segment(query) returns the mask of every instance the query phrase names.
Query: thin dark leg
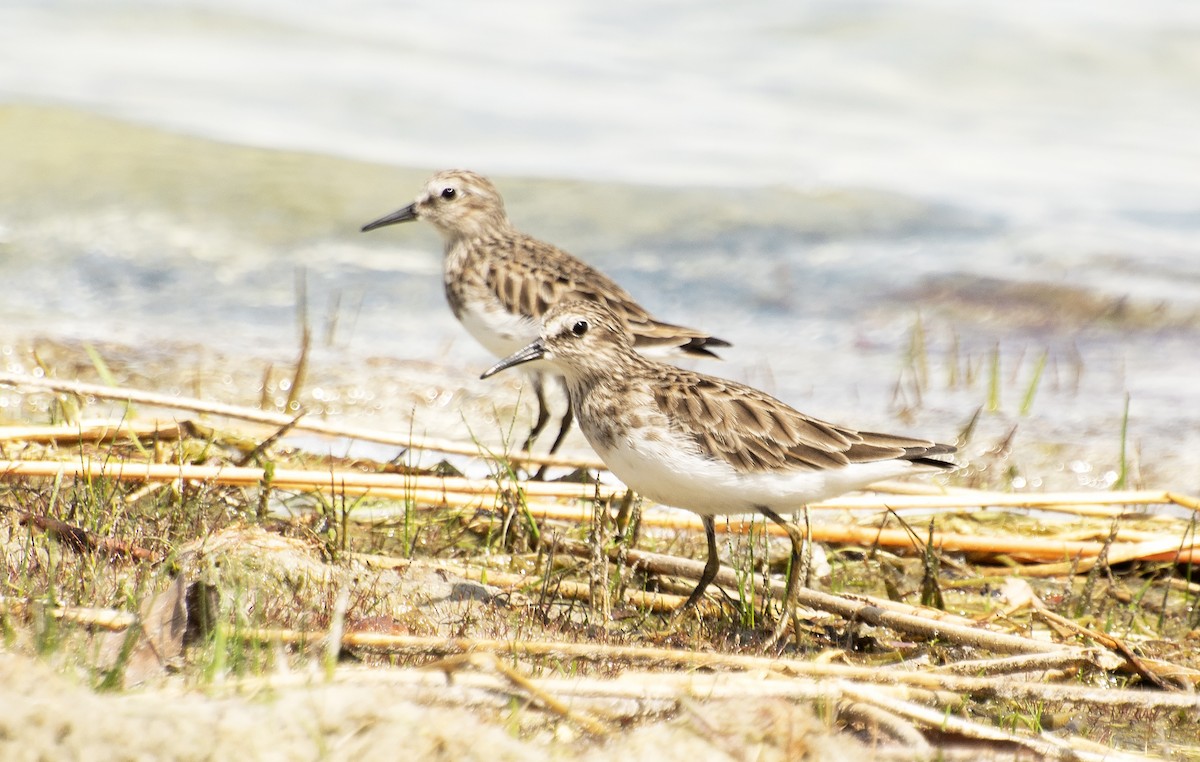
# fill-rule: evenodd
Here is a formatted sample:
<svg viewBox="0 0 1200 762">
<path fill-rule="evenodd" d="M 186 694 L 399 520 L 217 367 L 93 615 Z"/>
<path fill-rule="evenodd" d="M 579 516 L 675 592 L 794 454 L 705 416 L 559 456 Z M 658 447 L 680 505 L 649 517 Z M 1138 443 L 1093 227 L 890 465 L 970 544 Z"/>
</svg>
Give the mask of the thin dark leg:
<svg viewBox="0 0 1200 762">
<path fill-rule="evenodd" d="M 765 506 L 757 506 L 759 512 L 783 528 L 790 538 L 792 546 L 792 553 L 789 566 L 788 580 L 785 588 L 784 611 L 776 628 L 776 641 L 783 634 L 788 618 L 796 613 L 796 607 L 794 596 L 798 588 L 799 575 L 803 564 L 803 545 L 804 539 L 797 527 L 784 519 L 773 510 Z"/>
<path fill-rule="evenodd" d="M 525 451 L 530 450 L 537 437 L 544 429 L 549 419 L 549 412 L 546 405 L 544 392 L 543 377 L 540 372 L 531 377 L 538 407 L 536 421 L 528 436 L 524 446 Z"/>
<path fill-rule="evenodd" d="M 704 596 L 706 589 L 715 578 L 720 568 L 720 564 L 715 533 L 715 520 L 713 516 L 701 516 L 706 535 L 708 550 L 708 557 L 701 577 L 696 587 L 682 606 L 675 611 L 676 616 L 694 607 Z"/>
<path fill-rule="evenodd" d="M 552 455 L 556 452 L 561 445 L 571 427 L 574 420 L 573 408 L 569 404 L 562 418 L 559 431 L 548 453 Z"/>
<path fill-rule="evenodd" d="M 567 408 L 560 422 L 560 427 L 555 439 L 547 454 L 551 455 L 555 454 L 563 442 L 573 423 L 574 419 L 574 415 L 573 410 L 565 382 L 560 380 L 559 386 L 563 392 L 563 396 L 567 398 Z M 534 476 L 534 478 L 540 480 L 544 478 L 545 473 L 550 466 L 547 464 L 542 465 Z M 544 401 L 540 404 L 544 405 L 541 410 L 545 410 Z M 548 413 L 544 413 L 547 419 L 549 417 Z"/>
</svg>

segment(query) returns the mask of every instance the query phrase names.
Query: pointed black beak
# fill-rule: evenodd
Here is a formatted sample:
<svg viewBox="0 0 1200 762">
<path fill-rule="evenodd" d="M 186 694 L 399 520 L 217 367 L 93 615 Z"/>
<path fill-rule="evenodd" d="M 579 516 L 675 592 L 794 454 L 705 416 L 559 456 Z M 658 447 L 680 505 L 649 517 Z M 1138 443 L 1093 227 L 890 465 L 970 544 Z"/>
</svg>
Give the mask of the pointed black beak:
<svg viewBox="0 0 1200 762">
<path fill-rule="evenodd" d="M 417 219 L 417 215 L 415 209 L 415 204 L 411 204 L 395 212 L 380 218 L 363 226 L 360 232 L 367 232 L 382 227 L 394 224 L 410 221 Z"/>
<path fill-rule="evenodd" d="M 546 350 L 543 341 L 539 339 L 522 349 L 497 363 L 482 374 L 480 379 L 485 379 L 501 371 L 514 366 L 541 359 L 545 356 Z"/>
</svg>

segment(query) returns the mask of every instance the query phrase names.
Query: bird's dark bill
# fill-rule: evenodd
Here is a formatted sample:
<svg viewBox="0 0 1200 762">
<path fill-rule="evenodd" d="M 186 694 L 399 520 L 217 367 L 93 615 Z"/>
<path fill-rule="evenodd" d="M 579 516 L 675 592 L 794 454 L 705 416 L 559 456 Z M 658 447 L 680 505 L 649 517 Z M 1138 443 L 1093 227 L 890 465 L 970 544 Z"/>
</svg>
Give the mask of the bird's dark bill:
<svg viewBox="0 0 1200 762">
<path fill-rule="evenodd" d="M 545 347 L 540 339 L 497 363 L 482 374 L 480 379 L 485 379 L 501 371 L 514 366 L 541 359 L 546 355 Z"/>
<path fill-rule="evenodd" d="M 390 225 L 409 221 L 417 219 L 417 215 L 415 209 L 415 203 L 401 209 L 395 212 L 380 218 L 363 226 L 361 232 L 367 232 L 382 227 Z"/>
</svg>

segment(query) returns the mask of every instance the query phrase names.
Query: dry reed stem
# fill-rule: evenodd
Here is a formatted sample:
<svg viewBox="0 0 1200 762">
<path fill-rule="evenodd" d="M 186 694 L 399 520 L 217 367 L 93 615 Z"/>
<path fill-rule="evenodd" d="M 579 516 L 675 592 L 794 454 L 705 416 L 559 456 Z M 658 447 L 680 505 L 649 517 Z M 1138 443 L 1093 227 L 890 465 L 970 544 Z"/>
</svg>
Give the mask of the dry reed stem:
<svg viewBox="0 0 1200 762">
<path fill-rule="evenodd" d="M 943 730 L 983 741 L 1015 744 L 1040 752 L 1043 759 L 1110 760 L 1141 760 L 1147 758 L 1119 753 L 1077 736 L 1031 736 L 976 723 L 913 702 L 931 699 L 927 692 L 896 686 L 851 683 L 844 680 L 814 679 L 764 679 L 763 674 L 688 674 L 626 671 L 617 677 L 528 678 L 530 684 L 562 701 L 604 716 L 608 721 L 626 723 L 644 720 L 646 716 L 698 708 L 704 699 L 735 701 L 774 700 L 834 703 L 844 710 L 848 701 L 879 708 L 902 721 L 940 734 Z M 450 682 L 444 675 L 426 668 L 378 669 L 343 665 L 327 680 L 317 680 L 312 674 L 292 673 L 242 678 L 208 688 L 212 691 L 227 691 L 245 695 L 267 694 L 284 689 L 318 688 L 327 684 L 350 685 L 384 685 L 402 688 L 423 700 L 498 707 L 504 705 L 504 697 L 512 695 L 511 682 L 492 673 L 459 670 Z M 912 759 L 911 750 L 897 758 Z"/>
<path fill-rule="evenodd" d="M 284 426 L 292 423 L 296 415 L 275 413 L 258 409 L 128 388 L 36 377 L 30 375 L 0 372 L 0 385 L 78 395 L 196 412 L 275 426 Z M 297 422 L 294 429 L 327 435 L 445 453 L 481 457 L 485 455 L 482 446 L 432 438 L 403 435 L 358 426 L 340 426 L 320 421 L 305 419 Z M 500 455 L 514 461 L 579 468 L 603 468 L 603 464 L 593 459 L 562 458 L 521 451 Z"/>
<path fill-rule="evenodd" d="M 32 442 L 42 444 L 61 442 L 76 444 L 81 442 L 98 443 L 124 440 L 153 438 L 161 440 L 176 440 L 192 435 L 188 422 L 162 422 L 140 423 L 123 420 L 102 419 L 98 420 L 86 419 L 74 425 L 10 425 L 0 426 L 0 441 L 6 442 L 13 441 Z"/>
<path fill-rule="evenodd" d="M 1039 679 L 1046 679 L 1046 675 L 1052 674 L 1063 675 L 1074 673 L 1082 669 L 1094 667 L 1096 662 L 1095 653 L 1061 652 L 1025 654 L 1008 657 L 966 660 L 927 668 L 930 672 L 981 677 L 992 675 L 1011 675 L 1029 672 L 1039 672 Z"/>
<path fill-rule="evenodd" d="M 145 404 L 174 409 L 181 409 L 278 426 L 294 425 L 296 429 L 335 436 L 459 455 L 484 456 L 479 445 L 429 438 L 420 438 L 361 427 L 332 425 L 324 422 L 308 420 L 296 421 L 294 416 L 245 407 L 144 391 L 126 387 L 113 387 L 82 382 L 44 378 L 23 374 L 0 372 L 0 384 L 21 388 L 27 388 Z M 1110 493 L 1106 496 L 1093 493 L 1082 493 L 1081 499 L 1060 496 L 1056 501 L 1037 502 L 1037 496 L 1017 496 L 995 492 L 987 504 L 994 506 L 1040 507 L 1050 509 L 1059 504 L 1089 505 L 1171 503 L 1200 512 L 1200 498 L 1169 492 Z M 526 452 L 507 453 L 509 459 L 532 463 L 604 470 L 604 463 L 594 459 L 552 457 Z M 886 490 L 915 494 L 920 487 L 898 487 L 897 483 L 889 482 Z M 939 488 L 949 498 L 953 490 Z M 1136 499 L 1127 499 L 1127 495 L 1137 495 Z M 1018 502 L 1003 502 L 1015 498 Z"/>
<path fill-rule="evenodd" d="M 848 698 L 843 698 L 837 705 L 839 715 L 854 717 L 861 723 L 869 727 L 874 726 L 872 747 L 878 743 L 874 737 L 880 730 L 889 735 L 912 755 L 912 759 L 927 759 L 932 757 L 933 748 L 918 727 L 913 723 L 877 706 L 853 700 L 853 694 Z M 877 686 L 864 687 L 863 690 L 878 690 Z"/>
<path fill-rule="evenodd" d="M 952 665 L 954 672 L 972 665 L 977 671 L 972 675 L 944 674 L 923 668 L 917 671 L 904 664 L 881 668 L 636 646 L 616 646 L 594 643 L 572 643 L 428 637 L 351 631 L 342 633 L 340 645 L 437 656 L 483 653 L 511 656 L 578 659 L 609 665 L 647 663 L 692 670 L 724 669 L 775 673 L 790 677 L 826 677 L 923 688 L 928 690 L 1016 700 L 1070 701 L 1117 706 L 1200 710 L 1200 696 L 1193 693 L 1160 693 L 1112 688 L 1094 689 L 1072 684 L 1054 686 L 1045 682 L 1045 673 L 1029 681 L 1014 680 L 1008 673 L 1016 668 L 1022 671 L 1073 670 L 1089 666 L 1111 669 L 1111 659 L 1099 650 L 1067 647 L 1033 657 L 1004 658 Z M 137 620 L 135 614 L 109 609 L 67 607 L 48 610 L 50 615 L 77 623 L 120 631 Z M 263 628 L 234 630 L 231 634 L 239 639 L 319 646 L 330 633 Z M 26 601 L 0 598 L 0 609 L 14 613 L 27 612 Z M 658 683 L 678 676 L 654 673 Z M 998 678 L 987 674 L 1000 672 Z"/>
<path fill-rule="evenodd" d="M 874 706 L 933 730 L 943 733 L 947 732 L 977 740 L 1015 744 L 1048 759 L 1068 759 L 1083 762 L 1119 762 L 1123 760 L 1146 760 L 1154 758 L 1122 753 L 1077 737 L 1065 738 L 1044 734 L 1029 737 L 1020 735 L 901 699 L 883 694 L 872 687 L 842 683 L 838 686 L 843 695 Z"/>
<path fill-rule="evenodd" d="M 454 494 L 493 497 L 504 489 L 504 482 L 448 477 L 391 473 L 370 473 L 352 470 L 324 469 L 280 469 L 271 470 L 269 482 L 273 488 L 288 490 L 320 489 L 341 494 L 366 494 L 391 497 L 407 497 L 414 494 L 443 495 Z M 117 461 L 108 458 L 98 461 L 86 456 L 72 461 L 26 461 L 0 460 L 0 474 L 10 476 L 106 478 L 135 481 L 200 481 L 231 486 L 251 486 L 263 484 L 268 472 L 261 468 L 234 466 L 203 466 L 168 464 L 129 460 Z M 521 482 L 518 487 L 526 496 L 584 500 L 609 499 L 623 495 L 627 488 L 563 482 Z"/>
<path fill-rule="evenodd" d="M 1141 504 L 1172 504 L 1188 507 L 1177 495 L 1163 491 L 1134 491 L 1103 493 L 1050 493 L 1039 495 L 1022 495 L 971 491 L 953 495 L 930 495 L 905 498 L 873 495 L 849 496 L 813 503 L 809 508 L 832 510 L 862 509 L 893 510 L 930 507 L 972 509 L 992 507 L 1048 508 L 1072 502 L 1118 505 Z M 270 484 L 281 489 L 328 488 L 352 494 L 390 494 L 407 495 L 416 492 L 477 495 L 493 495 L 504 488 L 505 481 L 471 479 L 414 474 L 372 473 L 354 470 L 322 469 L 274 469 Z M 121 479 L 172 481 L 182 479 L 233 485 L 252 485 L 261 483 L 265 474 L 264 469 L 233 466 L 203 466 L 164 464 L 129 460 L 116 463 L 108 459 L 98 463 L 86 457 L 81 460 L 63 461 L 0 461 L 0 473 L 33 476 L 89 476 Z M 517 484 L 525 496 L 588 500 L 610 500 L 625 495 L 626 487 L 566 482 L 521 481 Z M 566 520 L 590 521 L 591 514 L 589 510 L 564 514 Z M 734 517 L 729 522 L 732 526 L 747 525 L 754 520 Z M 698 527 L 700 522 L 694 521 L 686 524 Z"/>
<path fill-rule="evenodd" d="M 138 616 L 134 613 L 113 609 L 94 607 L 64 606 L 62 607 L 43 607 L 43 612 L 50 617 L 86 626 L 113 631 L 123 631 L 138 621 Z M 17 616 L 26 616 L 36 607 L 42 604 L 23 599 L 0 596 L 0 612 Z"/>
<path fill-rule="evenodd" d="M 364 632 L 346 632 L 342 645 L 433 658 L 468 653 L 493 653 L 501 657 L 587 661 L 609 669 L 628 669 L 616 680 L 598 678 L 536 679 L 544 688 L 552 684 L 555 695 L 572 692 L 571 684 L 586 684 L 590 690 L 629 697 L 652 695 L 668 697 L 684 694 L 710 697 L 789 696 L 793 680 L 832 678 L 945 693 L 1017 701 L 1075 702 L 1110 707 L 1200 712 L 1200 693 L 1150 691 L 1106 686 L 1095 688 L 1074 683 L 1052 684 L 1039 679 L 1021 680 L 1009 675 L 971 676 L 932 673 L 922 666 L 902 664 L 892 667 L 866 667 L 782 658 L 638 646 L 617 646 L 592 642 L 571 643 L 547 641 L 431 637 Z M 303 646 L 321 644 L 326 632 L 265 628 L 237 628 L 229 631 L 230 636 L 243 640 Z M 659 666 L 667 671 L 638 672 L 629 669 L 634 664 Z M 1080 653 L 1107 656 L 1106 652 L 1080 649 Z M 380 680 L 388 680 L 386 671 L 378 670 Z"/>
<path fill-rule="evenodd" d="M 927 492 L 889 497 L 877 495 L 851 495 L 811 504 L 810 508 L 829 510 L 871 510 L 1016 508 L 1049 510 L 1095 506 L 1171 504 L 1194 510 L 1198 504 L 1196 500 L 1166 491 L 1132 491 L 1065 493 L 1017 494 L 957 489 L 953 494 Z M 322 469 L 279 469 L 274 472 L 273 483 L 287 489 L 306 486 L 360 491 L 381 490 L 420 490 L 466 494 L 494 494 L 502 481 L 429 476 L 416 474 L 371 473 L 352 470 Z M 113 464 L 106 461 L 105 467 L 120 471 L 145 467 L 143 479 L 154 480 L 190 479 L 232 484 L 252 484 L 262 481 L 262 469 L 238 467 L 213 467 L 126 462 Z M 606 500 L 623 495 L 627 487 L 584 483 L 522 481 L 519 488 L 528 496 Z M 56 461 L 6 461 L 6 467 L 25 467 L 30 475 L 56 475 L 59 471 L 41 471 L 54 467 L 34 465 Z M 188 425 L 184 423 L 161 427 L 146 427 L 147 432 L 177 432 Z M 892 492 L 899 486 L 893 481 L 876 486 Z M 6 428 L 0 428 L 0 440 L 18 439 L 6 435 Z M 91 471 L 92 475 L 112 475 L 106 472 Z M 295 419 L 288 419 L 284 425 L 291 425 Z M 302 420 L 294 426 L 302 427 Z"/>
<path fill-rule="evenodd" d="M 1070 619 L 1053 612 L 1036 596 L 1032 596 L 1030 602 L 1039 617 L 1049 624 L 1074 635 L 1087 638 L 1110 650 L 1115 654 L 1126 661 L 1130 668 L 1148 682 L 1163 689 L 1200 685 L 1200 671 L 1191 669 L 1165 661 L 1137 656 L 1125 641 L 1109 634 L 1085 627 Z"/>
<path fill-rule="evenodd" d="M 1200 555 L 1197 551 L 1200 540 L 1192 544 L 1182 542 L 1181 537 L 1167 537 L 1160 540 L 1129 545 L 1115 543 L 1110 546 L 1105 563 L 1110 565 L 1137 560 L 1183 563 L 1195 563 L 1200 560 Z M 1013 565 L 998 567 L 976 566 L 976 571 L 985 576 L 1052 577 L 1088 573 L 1100 562 L 1099 553 L 1080 553 L 1076 560 L 1036 565 Z M 1102 542 L 1095 545 L 1102 547 Z"/>
<path fill-rule="evenodd" d="M 932 618 L 926 610 L 909 607 L 905 610 L 897 610 L 905 604 L 890 603 L 886 609 L 872 601 L 835 595 L 805 588 L 795 592 L 797 602 L 809 608 L 838 615 L 851 622 L 868 624 L 930 639 L 1002 653 L 1049 653 L 1073 651 L 1080 652 L 1080 647 L 1059 644 L 990 630 L 974 622 L 967 624 L 953 621 L 948 617 Z M 629 551 L 628 562 L 656 572 L 656 562 L 672 558 L 658 555 Z M 782 595 L 783 583 L 772 583 L 773 593 Z"/>
<path fill-rule="evenodd" d="M 938 550 L 946 552 L 971 552 L 987 554 L 1001 554 L 1013 557 L 1051 558 L 1074 557 L 1081 560 L 1057 564 L 995 567 L 979 568 L 982 574 L 997 576 L 1023 575 L 1028 576 L 1059 576 L 1070 574 L 1072 569 L 1085 574 L 1095 563 L 1104 544 L 1100 542 L 1061 542 L 1056 540 L 998 536 L 984 537 L 941 532 L 934 532 L 933 541 Z M 811 529 L 812 539 L 817 542 L 912 549 L 917 550 L 910 534 L 901 530 L 875 529 L 864 527 L 850 527 L 828 524 L 812 524 Z M 1182 543 L 1178 536 L 1168 536 L 1153 542 L 1131 544 L 1116 543 L 1109 548 L 1109 564 L 1134 560 L 1163 560 L 1184 563 L 1190 558 L 1200 559 L 1200 538 L 1192 544 Z M 642 526 L 679 529 L 696 527 L 699 521 L 688 517 L 672 517 L 664 519 L 647 511 L 642 518 Z M 566 510 L 530 504 L 530 512 L 537 517 L 564 520 L 577 520 Z M 734 531 L 749 532 L 750 523 L 731 519 L 728 528 Z M 783 535 L 782 530 L 770 523 L 766 528 L 773 535 Z M 727 528 L 718 523 L 718 532 Z"/>
<path fill-rule="evenodd" d="M 628 672 L 616 678 L 581 676 L 566 678 L 527 678 L 529 684 L 545 694 L 576 707 L 586 706 L 592 713 L 604 715 L 608 721 L 626 723 L 645 720 L 648 715 L 660 715 L 678 710 L 699 699 L 774 699 L 836 702 L 842 698 L 832 681 L 800 678 L 764 681 L 761 674 L 680 675 L 659 673 Z M 340 666 L 328 682 L 343 684 L 381 684 L 405 687 L 424 700 L 438 700 L 442 695 L 461 703 L 467 690 L 473 695 L 465 700 L 501 707 L 504 702 L 486 701 L 480 694 L 512 695 L 511 680 L 484 672 L 459 670 L 450 677 L 443 675 L 436 662 L 432 667 L 387 669 Z M 243 694 L 325 684 L 302 672 L 238 679 L 209 689 L 236 691 Z M 880 691 L 909 695 L 911 691 L 903 687 L 881 686 Z"/>
<path fill-rule="evenodd" d="M 801 605 L 839 615 L 852 622 L 860 622 L 943 642 L 983 649 L 999 653 L 1039 653 L 1056 652 L 1068 647 L 1062 645 L 975 627 L 968 627 L 919 615 L 910 614 L 882 608 L 870 603 L 805 588 L 794 592 L 795 600 Z"/>
<path fill-rule="evenodd" d="M 381 555 L 358 553 L 350 553 L 346 556 L 373 568 L 404 569 L 416 567 L 434 569 L 451 573 L 463 578 L 500 588 L 508 593 L 518 590 L 528 590 L 540 588 L 545 581 L 543 575 L 527 575 L 510 573 L 483 566 L 450 561 L 419 559 L 404 559 Z M 628 605 L 660 614 L 671 613 L 686 600 L 685 596 L 630 590 L 621 599 Z M 591 596 L 589 585 L 568 580 L 555 579 L 551 584 L 557 598 L 589 602 Z"/>
<path fill-rule="evenodd" d="M 932 639 L 1004 653 L 1054 653 L 1065 657 L 1071 651 L 1078 657 L 1077 648 L 988 630 L 975 621 L 923 607 L 916 607 L 896 601 L 882 601 L 863 596 L 835 595 L 801 587 L 795 594 L 798 603 L 810 608 L 839 615 L 852 622 L 862 622 Z M 702 570 L 701 563 L 642 551 L 628 550 L 627 563 L 653 572 L 698 577 Z M 734 572 L 721 568 L 715 581 L 720 585 L 737 586 Z M 583 552 L 578 543 L 562 542 L 563 551 L 577 555 Z M 771 581 L 771 592 L 777 597 L 782 597 L 785 587 L 783 583 Z M 1108 668 L 1118 666 L 1110 660 Z"/>
<path fill-rule="evenodd" d="M 534 680 L 503 663 L 495 653 L 467 653 L 462 655 L 452 656 L 426 666 L 426 669 L 444 671 L 448 677 L 469 666 L 478 669 L 491 670 L 500 674 L 511 684 L 552 712 L 571 722 L 590 734 L 597 737 L 608 735 L 612 730 L 602 722 L 585 714 L 574 710 L 543 688 Z"/>
<path fill-rule="evenodd" d="M 285 490 L 327 490 L 335 494 L 366 494 L 444 506 L 479 508 L 481 499 L 491 497 L 493 504 L 502 487 L 491 481 L 403 474 L 364 473 L 360 471 L 277 469 L 271 473 L 270 486 Z M 95 461 L 87 457 L 74 461 L 0 461 L 0 479 L 23 476 L 50 477 L 98 477 L 136 481 L 203 481 L 236 486 L 262 485 L 267 472 L 259 468 L 174 465 L 136 461 Z M 941 532 L 933 534 L 934 545 L 942 551 L 1008 555 L 1015 559 L 1061 561 L 1041 568 L 1030 566 L 999 567 L 988 571 L 995 574 L 1022 574 L 1030 576 L 1053 576 L 1090 569 L 1087 560 L 1099 556 L 1105 543 L 1036 538 L 994 537 Z M 812 538 L 818 542 L 917 549 L 910 534 L 904 530 L 825 523 L 812 526 Z M 1200 564 L 1200 536 L 1185 543 L 1174 535 L 1155 542 L 1113 545 L 1109 552 L 1110 563 L 1135 559 Z M 1077 497 L 1135 503 L 1168 502 L 1171 492 L 1127 492 L 1123 493 L 1022 496 L 986 494 L 985 501 L 1013 498 L 1025 505 L 1045 504 Z M 577 484 L 524 482 L 520 488 L 530 497 L 588 499 L 622 496 L 626 490 Z M 538 518 L 590 523 L 592 509 L 530 504 L 530 513 Z M 643 525 L 673 528 L 699 528 L 699 518 L 683 512 L 668 517 L 644 513 Z M 751 520 L 735 516 L 726 525 L 748 531 Z M 851 498 L 842 498 L 813 506 L 844 507 Z M 901 498 L 873 498 L 875 507 L 892 505 Z M 963 508 L 979 504 L 956 497 L 947 497 Z M 782 529 L 769 524 L 766 531 L 782 536 Z M 853 498 L 852 503 L 861 508 L 867 499 Z M 937 495 L 914 499 L 933 500 Z M 378 517 L 376 512 L 358 514 Z"/>
<path fill-rule="evenodd" d="M 630 567 L 658 575 L 698 580 L 703 571 L 704 563 L 690 559 L 634 549 L 625 549 L 626 561 Z M 979 623 L 975 620 L 932 608 L 915 606 L 896 601 L 886 600 L 864 595 L 843 593 L 841 597 L 865 605 L 969 628 L 977 627 Z M 591 552 L 586 543 L 560 538 L 558 547 L 560 552 L 580 558 L 588 558 Z M 737 589 L 739 585 L 738 572 L 722 565 L 713 581 L 717 586 Z M 772 596 L 782 601 L 785 584 L 773 581 L 766 585 L 760 581 L 754 581 L 754 591 L 761 596 Z M 659 594 L 669 600 L 683 601 L 685 597 L 663 594 Z M 709 598 L 704 602 L 714 609 L 717 603 Z M 615 560 L 618 551 L 613 547 L 608 554 Z"/>
<path fill-rule="evenodd" d="M 1150 758 L 1116 751 L 1077 735 L 1017 733 L 966 719 L 946 710 L 962 702 L 961 695 L 872 682 L 869 675 L 860 683 L 849 677 L 780 677 L 779 670 L 767 669 L 747 673 L 653 672 L 626 670 L 614 678 L 580 675 L 571 677 L 525 678 L 529 685 L 567 705 L 603 715 L 610 722 L 626 723 L 697 706 L 703 700 L 743 701 L 776 700 L 834 703 L 844 711 L 850 701 L 877 708 L 911 727 L 922 727 L 937 734 L 949 733 L 991 743 L 1015 744 L 1038 754 L 1039 758 L 1121 762 Z M 401 687 L 426 701 L 503 705 L 503 701 L 487 700 L 490 695 L 512 696 L 512 682 L 501 676 L 463 669 L 454 672 L 452 680 L 429 667 L 380 669 L 342 665 L 328 680 L 316 680 L 312 674 L 292 673 L 243 678 L 210 687 L 210 691 L 232 691 L 243 695 L 266 693 L 289 688 L 318 687 L 330 683 L 345 685 L 378 684 Z M 1144 710 L 1192 711 L 1200 707 L 1194 696 L 1119 689 L 1079 690 L 1078 686 L 1054 686 L 1035 683 L 1018 683 L 1032 692 L 1016 700 L 1085 702 L 1098 697 L 1100 706 L 1118 706 Z M 978 683 L 978 680 L 954 679 L 959 683 Z M 966 691 L 961 692 L 996 694 L 1000 691 Z M 936 710 L 916 702 L 933 702 Z M 510 658 L 513 652 L 506 650 L 499 654 Z"/>
</svg>

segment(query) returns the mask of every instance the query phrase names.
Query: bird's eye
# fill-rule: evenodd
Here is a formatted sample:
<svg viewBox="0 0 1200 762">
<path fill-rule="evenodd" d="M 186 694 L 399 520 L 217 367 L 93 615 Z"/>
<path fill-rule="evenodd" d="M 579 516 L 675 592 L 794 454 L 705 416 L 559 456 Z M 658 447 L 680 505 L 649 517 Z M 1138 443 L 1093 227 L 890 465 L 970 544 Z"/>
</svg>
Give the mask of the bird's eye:
<svg viewBox="0 0 1200 762">
<path fill-rule="evenodd" d="M 576 321 L 571 328 L 571 332 L 576 336 L 581 336 L 585 334 L 589 328 L 588 322 L 584 320 Z"/>
<path fill-rule="evenodd" d="M 452 187 L 447 187 L 441 191 L 441 197 L 447 200 L 451 200 L 455 198 L 457 194 L 456 189 Z"/>
</svg>

